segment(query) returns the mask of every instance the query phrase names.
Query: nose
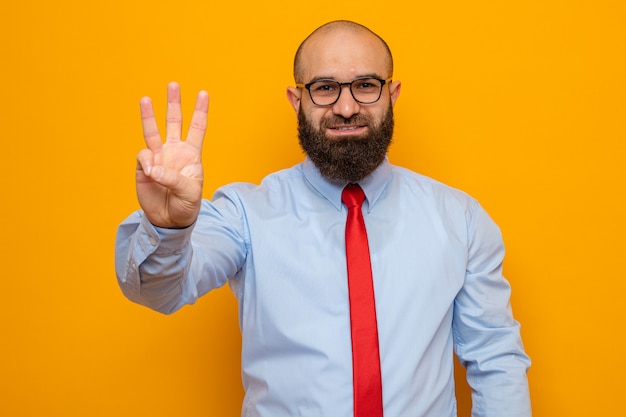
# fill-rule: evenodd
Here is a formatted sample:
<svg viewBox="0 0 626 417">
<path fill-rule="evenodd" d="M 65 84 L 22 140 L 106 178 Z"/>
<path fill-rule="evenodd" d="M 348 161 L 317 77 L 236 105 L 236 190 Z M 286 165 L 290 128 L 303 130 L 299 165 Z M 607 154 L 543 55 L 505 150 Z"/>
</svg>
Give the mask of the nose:
<svg viewBox="0 0 626 417">
<path fill-rule="evenodd" d="M 334 104 L 332 108 L 334 114 L 339 115 L 347 119 L 360 112 L 360 105 L 354 98 L 351 93 L 349 85 L 343 85 L 340 96 L 338 100 Z"/>
</svg>

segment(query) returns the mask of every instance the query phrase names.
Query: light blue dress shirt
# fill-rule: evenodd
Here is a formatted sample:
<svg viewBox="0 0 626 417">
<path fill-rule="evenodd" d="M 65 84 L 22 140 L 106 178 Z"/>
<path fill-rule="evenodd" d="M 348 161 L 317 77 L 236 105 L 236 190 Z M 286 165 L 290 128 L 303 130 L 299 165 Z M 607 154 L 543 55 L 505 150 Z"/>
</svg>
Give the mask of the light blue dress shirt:
<svg viewBox="0 0 626 417">
<path fill-rule="evenodd" d="M 260 185 L 237 183 L 218 189 L 212 202 L 204 201 L 197 223 L 183 231 L 154 228 L 140 211 L 131 215 L 117 230 L 116 267 L 120 288 L 129 299 L 168 314 L 228 282 L 238 300 L 242 345 L 242 373 L 245 392 L 241 416 L 284 417 L 304 416 L 348 417 L 353 415 L 351 346 L 344 234 L 347 211 L 340 200 L 344 184 L 328 181 L 307 158 L 303 163 L 267 176 Z M 468 195 L 433 180 L 385 161 L 376 171 L 360 183 L 367 196 L 363 208 L 371 254 L 380 344 L 385 417 L 456 417 L 456 405 L 453 374 L 453 349 L 468 370 L 467 377 L 473 391 L 473 417 L 531 416 L 526 372 L 530 364 L 520 338 L 519 325 L 513 318 L 509 302 L 510 286 L 501 274 L 504 251 L 500 231 L 479 204 Z"/>
</svg>

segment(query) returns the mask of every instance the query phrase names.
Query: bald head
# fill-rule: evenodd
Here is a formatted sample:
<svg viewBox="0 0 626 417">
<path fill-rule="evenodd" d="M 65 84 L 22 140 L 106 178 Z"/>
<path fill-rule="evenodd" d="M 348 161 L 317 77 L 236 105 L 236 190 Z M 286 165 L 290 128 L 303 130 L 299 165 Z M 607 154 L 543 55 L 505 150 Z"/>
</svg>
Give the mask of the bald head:
<svg viewBox="0 0 626 417">
<path fill-rule="evenodd" d="M 311 51 L 308 49 L 323 48 L 326 41 L 336 40 L 343 35 L 349 35 L 355 37 L 362 37 L 364 42 L 374 40 L 381 48 L 377 51 L 371 52 L 382 56 L 379 58 L 384 60 L 388 73 L 387 77 L 391 77 L 393 73 L 393 61 L 390 49 L 385 41 L 378 35 L 365 26 L 354 22 L 343 20 L 339 20 L 324 24 L 311 33 L 300 45 L 296 53 L 294 61 L 294 78 L 297 84 L 307 82 L 304 80 L 306 69 L 306 59 L 302 57 Z"/>
</svg>

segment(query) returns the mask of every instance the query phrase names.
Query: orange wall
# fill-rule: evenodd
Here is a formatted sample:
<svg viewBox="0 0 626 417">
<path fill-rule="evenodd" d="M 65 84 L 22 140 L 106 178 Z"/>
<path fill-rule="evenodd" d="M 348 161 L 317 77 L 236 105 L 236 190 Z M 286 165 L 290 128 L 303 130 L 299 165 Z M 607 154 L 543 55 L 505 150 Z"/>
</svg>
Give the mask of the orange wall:
<svg viewBox="0 0 626 417">
<path fill-rule="evenodd" d="M 242 395 L 239 373 L 239 339 L 235 300 L 226 288 L 167 318 L 126 301 L 116 286 L 113 268 L 113 243 L 116 226 L 136 205 L 133 180 L 134 156 L 142 145 L 138 100 L 150 94 L 163 117 L 166 83 L 179 80 L 188 116 L 199 88 L 211 93 L 210 125 L 204 153 L 207 197 L 218 185 L 239 180 L 257 182 L 268 172 L 300 162 L 294 115 L 285 98 L 293 53 L 301 39 L 322 22 L 340 17 L 361 21 L 385 37 L 396 54 L 396 79 L 403 80 L 403 93 L 396 107 L 397 132 L 390 159 L 467 191 L 479 199 L 502 228 L 509 251 L 504 269 L 513 286 L 513 306 L 534 365 L 529 373 L 535 416 L 618 416 L 626 372 L 623 359 L 624 295 L 626 116 L 626 4 L 621 1 L 395 1 L 390 7 L 379 1 L 255 2 L 180 1 L 171 3 L 154 1 L 24 0 L 4 3 L 0 17 L 1 124 L 0 169 L 2 236 L 0 243 L 2 285 L 0 363 L 0 416 L 237 416 Z M 467 388 L 460 385 L 462 415 L 468 416 Z"/>
</svg>

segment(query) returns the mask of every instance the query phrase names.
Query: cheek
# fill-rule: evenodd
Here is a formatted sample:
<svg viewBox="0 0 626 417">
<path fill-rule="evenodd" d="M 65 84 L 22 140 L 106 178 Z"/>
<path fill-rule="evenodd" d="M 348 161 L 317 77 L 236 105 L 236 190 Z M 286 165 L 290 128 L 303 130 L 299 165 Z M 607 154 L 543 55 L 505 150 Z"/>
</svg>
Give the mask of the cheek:
<svg viewBox="0 0 626 417">
<path fill-rule="evenodd" d="M 368 116 L 373 120 L 376 125 L 380 125 L 390 111 L 392 111 L 392 107 L 390 103 L 380 103 L 384 105 L 379 106 L 375 109 L 372 109 L 372 111 Z"/>
<path fill-rule="evenodd" d="M 329 109 L 316 107 L 314 108 L 304 108 L 304 106 L 300 106 L 300 117 L 305 117 L 308 123 L 316 129 L 320 128 L 322 120 L 332 117 L 332 112 L 329 112 Z"/>
</svg>

